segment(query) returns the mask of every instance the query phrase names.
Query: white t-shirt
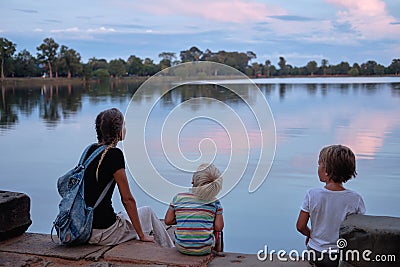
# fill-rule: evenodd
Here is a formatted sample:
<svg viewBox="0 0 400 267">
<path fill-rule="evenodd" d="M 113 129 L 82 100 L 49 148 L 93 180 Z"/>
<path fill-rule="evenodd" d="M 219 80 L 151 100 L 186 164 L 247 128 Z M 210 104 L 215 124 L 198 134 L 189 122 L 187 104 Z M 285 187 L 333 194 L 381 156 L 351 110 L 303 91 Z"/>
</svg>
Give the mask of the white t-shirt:
<svg viewBox="0 0 400 267">
<path fill-rule="evenodd" d="M 307 190 L 301 209 L 302 210 L 309 213 L 311 224 L 311 236 L 308 244 L 310 248 L 321 252 L 324 250 L 329 251 L 329 249 L 338 251 L 336 243 L 339 238 L 339 232 L 340 226 L 347 216 L 351 214 L 365 214 L 365 207 L 363 199 L 357 192 L 347 189 L 340 191 L 332 191 L 325 188 L 315 188 Z"/>
</svg>

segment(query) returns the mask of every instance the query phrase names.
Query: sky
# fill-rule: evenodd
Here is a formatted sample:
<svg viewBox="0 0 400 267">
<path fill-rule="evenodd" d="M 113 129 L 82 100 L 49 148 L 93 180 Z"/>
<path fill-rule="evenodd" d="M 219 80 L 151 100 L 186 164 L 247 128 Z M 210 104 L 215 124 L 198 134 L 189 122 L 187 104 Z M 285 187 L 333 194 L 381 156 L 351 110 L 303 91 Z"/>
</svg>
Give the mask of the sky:
<svg viewBox="0 0 400 267">
<path fill-rule="evenodd" d="M 59 44 L 77 50 L 85 63 L 92 57 L 110 60 L 120 58 L 126 60 L 132 55 L 142 58 L 151 58 L 156 63 L 160 62 L 159 54 L 163 52 L 174 52 L 179 57 L 180 51 L 196 46 L 203 51 L 209 49 L 215 53 L 221 50 L 243 52 L 252 51 L 258 57 L 251 62 L 265 63 L 268 58 L 274 66 L 278 66 L 279 57 L 283 56 L 288 64 L 295 66 L 304 66 L 313 59 L 320 65 L 322 59 L 327 59 L 329 64 L 339 64 L 342 60 L 352 64 L 356 62 L 360 64 L 372 60 L 385 66 L 389 65 L 393 59 L 400 58 L 400 0 L 287 0 L 283 1 L 263 0 L 152 0 L 145 1 L 127 0 L 79 0 L 58 1 L 40 0 L 31 1 L 21 0 L 0 0 L 0 37 L 4 37 L 16 44 L 17 52 L 25 49 L 36 56 L 37 48 L 45 38 L 51 37 Z"/>
</svg>

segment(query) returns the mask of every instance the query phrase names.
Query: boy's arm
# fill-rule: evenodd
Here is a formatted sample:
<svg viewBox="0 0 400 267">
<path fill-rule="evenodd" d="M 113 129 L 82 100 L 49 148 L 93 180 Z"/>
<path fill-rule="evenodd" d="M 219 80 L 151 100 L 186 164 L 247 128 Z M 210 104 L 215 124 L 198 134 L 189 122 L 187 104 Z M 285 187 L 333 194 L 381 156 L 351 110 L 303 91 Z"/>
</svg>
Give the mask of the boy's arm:
<svg viewBox="0 0 400 267">
<path fill-rule="evenodd" d="M 223 230 L 224 226 L 224 224 L 223 215 L 221 214 L 216 214 L 216 216 L 214 222 L 214 230 L 219 232 Z"/>
<path fill-rule="evenodd" d="M 307 226 L 309 218 L 309 213 L 302 210 L 301 209 L 296 225 L 297 230 L 308 238 L 310 238 L 310 232 L 311 232 L 308 226 Z"/>
<path fill-rule="evenodd" d="M 176 223 L 175 211 L 173 209 L 169 208 L 168 209 L 165 216 L 164 221 L 165 224 L 168 225 L 175 225 Z"/>
</svg>

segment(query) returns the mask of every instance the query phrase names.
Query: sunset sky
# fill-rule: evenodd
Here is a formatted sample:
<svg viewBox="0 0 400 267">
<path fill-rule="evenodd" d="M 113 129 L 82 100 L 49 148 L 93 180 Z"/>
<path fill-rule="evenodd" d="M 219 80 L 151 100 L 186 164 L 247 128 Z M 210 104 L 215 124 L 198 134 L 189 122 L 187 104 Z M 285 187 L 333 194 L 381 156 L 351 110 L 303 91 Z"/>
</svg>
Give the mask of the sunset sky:
<svg viewBox="0 0 400 267">
<path fill-rule="evenodd" d="M 46 37 L 52 37 L 58 43 L 74 49 L 80 53 L 84 63 L 91 57 L 104 58 L 108 60 L 121 58 L 127 60 L 130 55 L 135 55 L 143 59 L 148 56 L 156 63 L 160 61 L 158 54 L 162 52 L 175 52 L 178 58 L 180 51 L 196 46 L 203 51 L 209 49 L 214 52 L 221 50 L 246 52 L 251 50 L 257 55 L 256 62 L 264 63 L 267 58 L 276 67 L 280 56 L 285 57 L 287 63 L 296 66 L 304 66 L 309 60 L 314 60 L 320 65 L 322 59 L 327 59 L 330 64 L 337 64 L 342 61 L 363 63 L 369 60 L 374 60 L 386 66 L 395 58 L 400 58 L 400 0 L 293 0 L 280 1 L 264 0 L 167 0 L 139 1 L 133 0 L 59 1 L 39 0 L 35 1 L 13 0 L 0 0 L 0 35 L 17 44 L 17 52 L 26 49 L 36 56 L 36 49 Z"/>
</svg>

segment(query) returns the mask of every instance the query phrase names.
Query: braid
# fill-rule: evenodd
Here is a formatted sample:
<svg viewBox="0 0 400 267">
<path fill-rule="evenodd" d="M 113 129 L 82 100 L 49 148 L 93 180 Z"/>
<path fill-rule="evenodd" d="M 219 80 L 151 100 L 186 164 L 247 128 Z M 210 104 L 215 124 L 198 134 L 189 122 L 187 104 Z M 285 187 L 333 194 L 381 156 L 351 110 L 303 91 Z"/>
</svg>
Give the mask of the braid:
<svg viewBox="0 0 400 267">
<path fill-rule="evenodd" d="M 99 114 L 96 119 L 96 128 L 97 136 L 99 144 L 103 144 L 107 145 L 106 149 L 105 149 L 100 158 L 99 163 L 96 170 L 96 178 L 98 181 L 98 172 L 101 164 L 106 154 L 110 149 L 110 148 L 115 147 L 120 140 L 120 134 L 123 129 L 123 116 L 121 112 L 116 108 L 112 108 L 104 111 Z"/>
<path fill-rule="evenodd" d="M 96 179 L 98 182 L 98 172 L 101 164 L 106 154 L 111 147 L 113 147 L 113 144 L 110 144 L 110 146 L 109 144 L 103 152 L 99 161 L 96 171 Z"/>
<path fill-rule="evenodd" d="M 103 120 L 104 115 L 105 111 L 101 111 L 103 112 L 99 113 L 97 117 L 96 116 L 95 126 L 98 142 L 99 143 L 101 143 L 103 139 L 102 131 L 101 131 Z"/>
</svg>

